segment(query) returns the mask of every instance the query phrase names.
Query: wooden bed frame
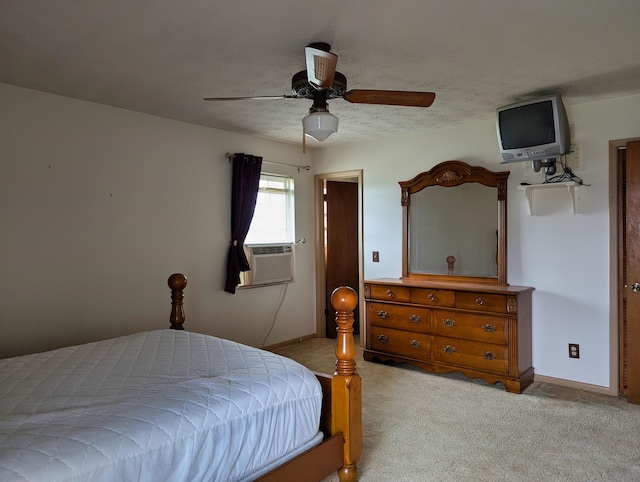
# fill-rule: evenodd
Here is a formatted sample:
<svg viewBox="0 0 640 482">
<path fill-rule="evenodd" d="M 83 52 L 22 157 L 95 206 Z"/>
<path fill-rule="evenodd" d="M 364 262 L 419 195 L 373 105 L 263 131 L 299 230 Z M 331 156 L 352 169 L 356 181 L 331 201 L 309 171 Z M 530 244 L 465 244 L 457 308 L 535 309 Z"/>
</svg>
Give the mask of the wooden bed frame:
<svg viewBox="0 0 640 482">
<path fill-rule="evenodd" d="M 325 435 L 321 443 L 257 479 L 262 482 L 279 482 L 285 480 L 304 482 L 320 481 L 336 471 L 341 482 L 354 482 L 357 478 L 357 463 L 360 459 L 362 451 L 361 380 L 356 370 L 355 356 L 356 350 L 353 335 L 353 311 L 357 304 L 357 295 L 354 290 L 348 287 L 339 287 L 332 293 L 331 302 L 335 310 L 338 336 L 336 346 L 336 369 L 333 376 L 315 373 L 322 387 L 323 399 L 320 428 Z M 183 307 L 184 289 L 187 284 L 187 278 L 182 274 L 176 273 L 169 277 L 168 284 L 171 289 L 172 306 L 170 319 L 171 329 L 182 330 L 185 319 Z"/>
</svg>

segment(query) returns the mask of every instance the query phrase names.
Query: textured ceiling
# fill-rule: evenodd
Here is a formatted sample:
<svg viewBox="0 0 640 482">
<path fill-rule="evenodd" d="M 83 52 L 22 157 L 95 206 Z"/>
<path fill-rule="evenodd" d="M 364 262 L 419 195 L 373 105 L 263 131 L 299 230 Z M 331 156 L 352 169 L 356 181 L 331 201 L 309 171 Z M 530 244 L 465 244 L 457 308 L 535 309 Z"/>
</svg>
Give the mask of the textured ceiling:
<svg viewBox="0 0 640 482">
<path fill-rule="evenodd" d="M 319 147 L 413 133 L 472 120 L 492 118 L 497 107 L 544 93 L 559 92 L 569 104 L 640 92 L 640 0 L 631 0 L 321 0 L 137 0 L 88 1 L 84 0 L 0 0 L 0 82 L 222 129 L 300 144 L 302 119 L 311 105 L 310 99 L 256 100 L 212 103 L 201 101 L 205 97 L 290 94 L 291 75 L 305 68 L 304 47 L 312 41 L 327 41 L 338 56 L 338 70 L 347 76 L 349 89 L 429 90 L 437 93 L 433 106 L 428 109 L 350 104 L 339 98 L 329 102 L 329 110 L 340 118 L 339 132 L 322 143 L 310 140 L 308 147 Z"/>
</svg>

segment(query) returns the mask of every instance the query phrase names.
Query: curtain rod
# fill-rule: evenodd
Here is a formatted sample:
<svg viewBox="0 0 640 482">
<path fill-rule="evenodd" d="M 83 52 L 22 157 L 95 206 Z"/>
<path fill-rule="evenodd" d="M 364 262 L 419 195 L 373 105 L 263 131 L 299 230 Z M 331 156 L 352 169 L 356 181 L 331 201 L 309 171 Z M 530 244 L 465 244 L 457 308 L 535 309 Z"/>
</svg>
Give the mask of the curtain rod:
<svg viewBox="0 0 640 482">
<path fill-rule="evenodd" d="M 308 165 L 303 166 L 272 161 L 268 161 L 263 159 L 262 163 L 264 163 L 283 166 L 297 168 L 299 173 L 301 169 L 306 170 L 310 170 L 310 166 Z M 230 153 L 226 153 L 225 156 L 228 160 L 230 163 L 232 160 L 233 156 L 234 155 Z"/>
</svg>

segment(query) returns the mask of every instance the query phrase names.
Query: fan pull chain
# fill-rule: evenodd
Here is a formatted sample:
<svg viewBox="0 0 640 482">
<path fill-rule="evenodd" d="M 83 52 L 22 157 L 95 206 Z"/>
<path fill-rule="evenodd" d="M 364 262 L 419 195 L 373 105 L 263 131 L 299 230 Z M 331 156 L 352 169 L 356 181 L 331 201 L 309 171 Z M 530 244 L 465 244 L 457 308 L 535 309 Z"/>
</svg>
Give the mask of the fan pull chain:
<svg viewBox="0 0 640 482">
<path fill-rule="evenodd" d="M 303 125 L 302 136 L 302 150 L 303 154 L 306 154 L 306 133 Z"/>
</svg>

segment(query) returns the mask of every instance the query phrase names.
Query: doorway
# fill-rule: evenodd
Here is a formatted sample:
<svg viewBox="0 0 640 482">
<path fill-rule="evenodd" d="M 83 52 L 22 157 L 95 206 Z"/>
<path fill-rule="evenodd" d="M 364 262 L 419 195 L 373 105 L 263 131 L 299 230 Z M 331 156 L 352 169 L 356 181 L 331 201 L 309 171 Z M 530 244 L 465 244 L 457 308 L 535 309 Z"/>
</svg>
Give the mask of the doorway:
<svg viewBox="0 0 640 482">
<path fill-rule="evenodd" d="M 335 313 L 330 304 L 330 296 L 335 287 L 343 285 L 351 286 L 358 293 L 358 305 L 354 311 L 354 334 L 360 333 L 362 325 L 360 318 L 362 302 L 360 286 L 363 274 L 362 265 L 362 170 L 315 175 L 316 242 L 316 334 L 322 337 L 336 337 Z"/>
<path fill-rule="evenodd" d="M 640 332 L 640 169 L 640 141 L 626 142 L 623 147 L 619 147 L 616 152 L 618 196 L 617 206 L 618 244 L 618 319 L 619 341 L 619 386 L 620 394 L 627 397 L 629 403 L 640 404 Z"/>
</svg>

